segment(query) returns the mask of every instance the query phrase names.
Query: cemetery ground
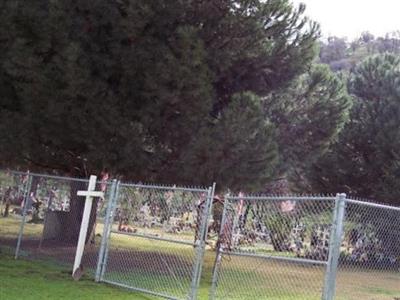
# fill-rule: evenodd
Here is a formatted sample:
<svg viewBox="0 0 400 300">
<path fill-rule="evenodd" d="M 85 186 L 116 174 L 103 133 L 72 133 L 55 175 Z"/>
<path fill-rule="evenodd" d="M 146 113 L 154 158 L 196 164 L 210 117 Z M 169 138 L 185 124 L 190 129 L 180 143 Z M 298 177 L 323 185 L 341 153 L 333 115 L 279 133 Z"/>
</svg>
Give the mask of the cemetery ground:
<svg viewBox="0 0 400 300">
<path fill-rule="evenodd" d="M 92 252 L 88 251 L 92 260 L 86 260 L 86 264 L 91 265 L 82 280 L 78 282 L 73 281 L 70 275 L 70 261 L 73 257 L 73 253 L 68 253 L 64 251 L 47 253 L 45 246 L 39 261 L 31 259 L 29 243 L 22 243 L 21 259 L 16 260 L 3 249 L 11 250 L 15 241 L 19 227 L 20 219 L 14 216 L 6 218 L 0 218 L 0 246 L 4 246 L 9 240 L 8 246 L 2 248 L 2 253 L 0 257 L 0 299 L 7 299 L 123 299 L 156 299 L 151 296 L 109 286 L 95 283 L 92 274 L 97 256 L 97 250 L 95 246 Z M 315 300 L 320 299 L 320 289 L 324 274 L 324 266 L 307 266 L 299 264 L 290 264 L 256 259 L 230 257 L 223 262 L 224 267 L 234 278 L 227 282 L 224 288 L 229 290 L 234 300 L 235 291 L 239 291 L 244 288 L 255 294 L 261 295 L 268 289 L 268 297 L 259 299 L 293 299 L 294 294 L 300 299 Z M 350 268 L 340 268 L 337 283 L 338 287 L 336 299 L 343 300 L 367 299 L 371 300 L 392 300 L 400 298 L 400 275 L 397 270 L 387 271 Z M 134 238 L 122 235 L 113 235 L 111 242 L 110 258 L 114 253 L 125 249 L 127 254 L 134 252 L 143 254 L 142 258 L 151 257 L 158 255 L 178 255 L 184 260 L 194 251 L 192 247 L 177 244 L 159 248 L 155 251 L 154 242 L 143 238 Z M 130 264 L 128 258 L 121 257 L 121 253 L 110 260 L 109 276 L 118 276 L 118 270 L 119 264 L 124 264 L 124 280 L 146 284 L 154 284 L 154 275 L 159 279 L 166 274 L 165 270 L 160 269 L 157 275 L 145 274 L 140 270 L 142 266 L 134 263 Z M 211 274 L 216 252 L 209 249 L 206 253 L 199 293 L 199 299 L 207 299 L 211 282 Z M 25 224 L 24 238 L 40 236 L 43 228 L 41 224 L 29 224 Z M 305 284 L 309 287 L 314 285 L 315 295 L 311 296 L 304 288 Z M 59 264 L 64 258 L 66 262 L 65 267 Z M 98 232 L 102 232 L 102 224 L 98 224 Z M 148 267 L 151 261 L 142 262 Z M 161 280 L 168 281 L 167 276 Z"/>
<path fill-rule="evenodd" d="M 125 300 L 131 299 L 146 300 L 154 299 L 146 295 L 132 292 L 106 285 L 95 283 L 92 278 L 86 276 L 78 282 L 73 281 L 68 270 L 59 267 L 53 264 L 22 259 L 15 261 L 12 256 L 4 254 L 0 254 L 0 299 L 5 300 L 17 300 L 24 299 L 28 300 L 41 299 L 76 299 L 87 300 L 91 299 L 104 300 L 112 299 Z"/>
</svg>

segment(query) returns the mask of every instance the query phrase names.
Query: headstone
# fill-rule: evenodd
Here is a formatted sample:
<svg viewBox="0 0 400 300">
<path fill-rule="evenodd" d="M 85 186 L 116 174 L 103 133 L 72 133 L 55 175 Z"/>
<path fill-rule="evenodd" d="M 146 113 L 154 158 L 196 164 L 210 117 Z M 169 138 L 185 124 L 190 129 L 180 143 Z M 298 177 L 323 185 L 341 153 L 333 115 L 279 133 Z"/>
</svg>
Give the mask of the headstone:
<svg viewBox="0 0 400 300">
<path fill-rule="evenodd" d="M 46 214 L 46 220 L 43 233 L 43 238 L 44 240 L 55 239 L 58 237 L 62 229 L 61 219 L 59 216 L 60 212 L 59 211 L 55 211 L 49 210 Z"/>
</svg>

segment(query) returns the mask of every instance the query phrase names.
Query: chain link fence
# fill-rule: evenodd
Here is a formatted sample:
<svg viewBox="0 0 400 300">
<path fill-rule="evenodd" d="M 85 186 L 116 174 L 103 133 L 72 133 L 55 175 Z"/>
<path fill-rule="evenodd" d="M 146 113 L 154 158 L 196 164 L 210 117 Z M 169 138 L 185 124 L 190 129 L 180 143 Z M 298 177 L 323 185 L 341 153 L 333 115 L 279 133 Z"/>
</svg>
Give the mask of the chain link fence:
<svg viewBox="0 0 400 300">
<path fill-rule="evenodd" d="M 213 188 L 188 188 L 172 186 L 153 186 L 133 184 L 120 184 L 117 188 L 114 206 L 109 210 L 108 234 L 106 234 L 104 261 L 99 279 L 101 281 L 171 299 L 196 299 L 200 279 L 205 249 L 206 235 L 213 194 Z"/>
<path fill-rule="evenodd" d="M 99 281 L 171 299 L 198 299 L 201 273 L 204 287 L 210 287 L 209 297 L 201 295 L 200 299 L 293 299 L 354 300 L 359 299 L 392 300 L 400 299 L 400 208 L 351 199 L 342 194 L 327 197 L 307 196 L 236 196 L 214 197 L 215 186 L 207 188 L 126 184 L 114 181 L 97 182 L 96 190 L 105 192 L 104 199 L 96 198 L 92 210 L 86 244 L 82 262 L 84 271 Z M 0 251 L 23 257 L 45 260 L 72 269 L 85 199 L 77 197 L 77 190 L 87 190 L 89 180 L 16 172 L 0 172 Z"/>
<path fill-rule="evenodd" d="M 18 239 L 22 221 L 22 214 L 23 208 L 21 205 L 26 197 L 27 192 L 28 178 L 26 175 L 21 175 L 9 172 L 0 172 L 0 251 L 9 253 L 10 254 L 14 254 Z"/>
<path fill-rule="evenodd" d="M 400 208 L 393 207 L 360 201 L 351 199 L 346 199 L 346 204 L 340 253 L 339 266 L 337 274 L 336 293 L 336 298 L 353 300 L 364 299 L 395 300 L 400 299 Z"/>
<path fill-rule="evenodd" d="M 326 267 L 328 258 L 329 240 L 335 204 L 335 197 L 262 197 L 226 196 L 220 238 L 220 245 L 214 269 L 211 298 L 218 299 L 321 299 L 324 280 L 324 271 Z"/>
<path fill-rule="evenodd" d="M 26 173 L 13 172 L 7 173 L 3 172 L 1 184 L 3 211 L 1 219 L 0 244 L 4 250 L 6 246 L 8 251 L 13 252 L 16 258 L 20 256 L 37 259 L 41 259 L 61 265 L 71 270 L 74 261 L 78 237 L 81 224 L 84 202 L 84 198 L 77 196 L 77 190 L 87 190 L 88 180 Z M 93 275 L 96 268 L 100 238 L 99 234 L 102 228 L 102 221 L 101 216 L 105 215 L 103 206 L 109 196 L 109 182 L 97 182 L 98 188 L 105 192 L 105 199 L 95 199 L 92 209 L 89 230 L 82 263 L 85 273 Z"/>
<path fill-rule="evenodd" d="M 316 197 L 312 196 L 290 197 L 246 197 L 242 195 L 235 197 L 226 196 L 218 251 L 214 269 L 210 294 L 210 299 L 335 299 L 382 299 L 393 300 L 400 297 L 400 208 L 391 207 L 347 199 L 343 193 L 334 197 Z"/>
</svg>

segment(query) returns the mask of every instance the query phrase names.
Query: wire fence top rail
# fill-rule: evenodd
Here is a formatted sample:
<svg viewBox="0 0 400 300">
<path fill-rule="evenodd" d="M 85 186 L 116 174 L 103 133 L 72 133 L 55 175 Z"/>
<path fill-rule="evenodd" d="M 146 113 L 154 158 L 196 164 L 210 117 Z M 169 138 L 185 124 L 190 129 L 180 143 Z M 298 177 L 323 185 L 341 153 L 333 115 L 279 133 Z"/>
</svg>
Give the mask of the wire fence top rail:
<svg viewBox="0 0 400 300">
<path fill-rule="evenodd" d="M 233 194 L 227 194 L 225 198 L 232 201 L 239 200 L 255 200 L 278 201 L 293 201 L 316 200 L 324 201 L 335 200 L 337 196 L 330 194 L 326 195 L 310 194 L 298 194 L 300 195 L 292 194 L 259 194 L 256 193 L 252 194 L 247 194 L 243 195 Z M 119 181 L 122 187 L 131 187 L 152 189 L 184 191 L 199 192 L 207 192 L 210 187 L 196 186 L 190 186 L 171 184 L 161 184 L 137 182 L 129 182 Z M 48 174 L 44 174 L 26 171 L 17 171 L 0 169 L 0 172 L 9 173 L 15 175 L 20 175 L 25 176 L 29 175 L 37 177 L 59 180 L 82 182 L 88 183 L 90 179 L 84 178 L 80 178 L 65 176 Z M 386 204 L 370 199 L 364 199 L 347 195 L 346 196 L 346 202 L 365 205 L 378 208 L 385 208 L 389 209 L 400 210 L 400 206 Z M 108 184 L 112 184 L 113 178 L 108 180 L 102 180 L 98 179 L 96 183 Z"/>
<path fill-rule="evenodd" d="M 31 176 L 44 178 L 58 180 L 72 181 L 79 182 L 83 182 L 88 183 L 90 179 L 82 178 L 71 177 L 65 176 L 55 175 L 43 174 L 31 172 L 13 171 L 5 171 L 3 172 L 8 172 L 15 175 L 27 176 L 29 175 Z"/>
<path fill-rule="evenodd" d="M 279 201 L 293 201 L 316 200 L 335 200 L 338 196 L 332 195 L 299 194 L 301 195 L 289 194 L 286 195 L 282 194 L 250 194 L 240 195 L 236 194 L 232 195 L 226 195 L 226 199 L 234 201 L 235 200 L 256 200 Z M 152 189 L 184 191 L 199 192 L 207 192 L 210 187 L 194 186 L 190 186 L 171 184 L 160 184 L 137 182 L 126 182 L 120 181 L 120 185 L 123 187 L 131 187 Z M 89 182 L 89 179 L 85 178 L 80 178 L 57 175 L 45 174 L 30 172 L 6 170 L 0 170 L 0 172 L 9 173 L 16 175 L 29 175 L 37 177 L 59 180 L 82 182 Z M 350 196 L 346 196 L 346 201 L 350 203 L 355 203 L 381 208 L 400 210 L 400 206 L 390 205 L 377 202 L 371 199 L 362 199 Z M 112 184 L 112 179 L 110 180 L 97 180 L 98 183 Z"/>
<path fill-rule="evenodd" d="M 358 200 L 350 198 L 347 198 L 344 200 L 348 203 L 358 204 L 371 207 L 385 209 L 400 211 L 400 206 L 393 206 L 385 204 L 369 201 Z"/>
<path fill-rule="evenodd" d="M 160 185 L 154 184 L 148 183 L 150 184 L 144 183 L 127 183 L 121 182 L 121 186 L 124 187 L 143 188 L 147 189 L 166 190 L 184 191 L 193 192 L 207 192 L 209 189 L 209 187 L 186 186 L 168 185 Z"/>
<path fill-rule="evenodd" d="M 153 183 L 133 182 L 126 182 L 120 181 L 120 185 L 124 187 L 131 187 L 151 189 L 164 190 L 188 191 L 193 192 L 207 192 L 210 187 L 196 186 L 191 186 L 171 184 L 157 184 Z M 9 173 L 15 175 L 27 176 L 28 175 L 38 177 L 51 179 L 58 180 L 62 180 L 80 182 L 89 182 L 89 179 L 85 178 L 79 178 L 66 176 L 36 173 L 32 172 L 14 171 L 0 170 L 0 172 Z M 111 184 L 114 179 L 104 180 L 98 179 L 96 183 L 104 183 Z"/>
<path fill-rule="evenodd" d="M 264 200 L 269 201 L 301 201 L 316 200 L 325 201 L 334 200 L 337 198 L 334 196 L 326 196 L 304 195 L 298 195 L 300 196 L 292 195 L 257 195 L 251 196 L 253 195 L 237 196 L 229 196 L 225 197 L 229 200 L 253 200 L 260 201 Z"/>
</svg>

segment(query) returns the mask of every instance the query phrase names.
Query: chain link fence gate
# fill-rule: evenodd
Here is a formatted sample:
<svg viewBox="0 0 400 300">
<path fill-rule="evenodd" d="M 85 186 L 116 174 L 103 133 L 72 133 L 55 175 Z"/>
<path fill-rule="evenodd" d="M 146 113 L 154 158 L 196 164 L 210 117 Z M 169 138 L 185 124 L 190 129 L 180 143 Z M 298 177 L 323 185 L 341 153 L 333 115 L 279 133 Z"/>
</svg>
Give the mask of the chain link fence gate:
<svg viewBox="0 0 400 300">
<path fill-rule="evenodd" d="M 20 256 L 42 260 L 64 266 L 70 271 L 73 265 L 81 222 L 84 203 L 84 198 L 77 196 L 77 190 L 87 190 L 88 180 L 64 177 L 18 172 L 2 172 L 2 189 L 3 203 L 9 202 L 8 216 L 0 218 L 1 225 L 0 234 L 0 245 L 8 247 L 9 251 L 13 251 L 16 258 Z M 93 275 L 96 269 L 100 240 L 99 234 L 103 226 L 102 218 L 104 218 L 104 204 L 111 194 L 112 183 L 97 181 L 97 188 L 105 191 L 105 199 L 95 199 L 92 209 L 90 224 L 82 264 L 86 274 Z"/>
<path fill-rule="evenodd" d="M 220 243 L 214 268 L 210 295 L 210 299 L 302 299 L 307 300 L 320 299 L 324 289 L 325 272 L 330 258 L 329 253 L 330 235 L 337 227 L 333 225 L 336 197 L 322 197 L 304 196 L 298 197 L 226 196 L 220 235 Z"/>
<path fill-rule="evenodd" d="M 209 188 L 191 188 L 171 186 L 157 186 L 137 184 L 119 184 L 115 190 L 115 195 L 107 210 L 107 216 L 105 220 L 104 238 L 100 252 L 99 266 L 96 280 L 170 299 L 196 299 L 202 269 L 208 223 L 208 218 L 210 214 L 215 185 Z"/>
<path fill-rule="evenodd" d="M 344 299 L 353 300 L 364 299 L 395 300 L 400 299 L 400 207 L 395 207 L 351 199 L 346 199 L 344 216 L 342 240 L 340 246 L 340 256 L 336 284 L 336 299 Z"/>
</svg>

